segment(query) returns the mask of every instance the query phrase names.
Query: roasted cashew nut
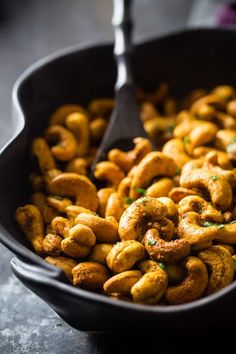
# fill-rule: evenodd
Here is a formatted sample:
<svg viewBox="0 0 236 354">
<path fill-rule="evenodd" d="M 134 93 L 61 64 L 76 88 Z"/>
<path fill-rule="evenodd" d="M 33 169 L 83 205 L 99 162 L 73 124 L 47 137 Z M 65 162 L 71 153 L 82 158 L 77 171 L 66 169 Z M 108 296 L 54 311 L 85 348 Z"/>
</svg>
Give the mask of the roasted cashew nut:
<svg viewBox="0 0 236 354">
<path fill-rule="evenodd" d="M 49 147 L 45 139 L 41 138 L 37 138 L 33 140 L 32 149 L 32 155 L 36 157 L 37 158 L 39 167 L 41 172 L 44 173 L 49 170 L 54 169 L 56 169 L 56 164 Z"/>
<path fill-rule="evenodd" d="M 51 223 L 50 227 L 51 233 L 58 235 L 63 238 L 66 238 L 68 235 L 69 231 L 71 224 L 70 226 L 70 222 L 68 219 L 58 216 L 51 221 Z"/>
<path fill-rule="evenodd" d="M 141 189 L 146 188 L 151 185 L 152 180 L 156 177 L 161 176 L 171 177 L 175 175 L 177 166 L 176 165 L 172 158 L 169 157 L 160 152 L 151 152 L 144 157 L 137 167 L 137 168 L 132 179 L 130 191 L 130 198 L 137 198 L 140 196 L 137 190 L 141 188 Z"/>
<path fill-rule="evenodd" d="M 218 232 L 215 239 L 216 241 L 229 244 L 236 244 L 236 225 L 235 221 L 233 221 L 229 223 L 224 225 L 224 227 L 222 224 L 222 227 L 218 228 Z"/>
<path fill-rule="evenodd" d="M 129 172 L 132 167 L 140 162 L 146 155 L 152 151 L 152 147 L 150 141 L 146 139 L 139 137 L 140 138 L 135 138 L 133 141 L 135 145 L 134 149 L 127 152 L 125 152 L 119 149 L 113 149 L 109 151 L 108 156 L 108 160 L 109 160 L 114 163 L 121 168 L 124 172 Z"/>
<path fill-rule="evenodd" d="M 53 218 L 57 216 L 58 214 L 52 205 L 51 207 L 47 201 L 47 198 L 45 194 L 41 192 L 37 192 L 33 194 L 32 193 L 31 200 L 32 204 L 34 204 L 39 210 L 43 218 L 43 221 L 47 224 L 51 222 Z"/>
<path fill-rule="evenodd" d="M 103 288 L 106 294 L 110 294 L 117 293 L 125 295 L 129 295 L 132 287 L 139 279 L 141 279 L 143 274 L 140 271 L 136 270 L 130 270 L 115 275 L 107 280 L 103 286 Z"/>
<path fill-rule="evenodd" d="M 80 263 L 72 269 L 73 280 L 73 284 L 77 287 L 79 287 L 90 290 L 99 290 L 103 288 L 103 284 L 106 282 L 109 277 L 109 273 L 107 268 L 101 264 L 100 263 L 92 262 L 82 262 L 84 263 Z"/>
<path fill-rule="evenodd" d="M 155 117 L 159 116 L 159 114 L 154 104 L 150 102 L 143 102 L 140 106 L 140 117 L 143 123 L 144 123 L 154 118 Z"/>
<path fill-rule="evenodd" d="M 199 194 L 196 190 L 184 188 L 182 187 L 173 187 L 169 193 L 169 198 L 171 198 L 175 203 L 179 203 L 180 201 L 181 200 L 187 196 L 191 195 L 197 195 Z"/>
<path fill-rule="evenodd" d="M 192 248 L 193 251 L 196 246 L 199 250 L 199 246 L 203 246 L 204 249 L 206 245 L 209 247 L 209 242 L 210 242 L 215 239 L 218 234 L 218 230 L 217 226 L 213 226 L 205 227 L 201 226 L 202 224 L 201 218 L 199 214 L 195 212 L 187 212 L 180 221 L 178 227 L 178 237 L 183 238 L 189 242 Z"/>
<path fill-rule="evenodd" d="M 122 215 L 120 220 L 118 232 L 121 240 L 133 240 L 137 239 L 138 241 L 142 240 L 144 235 L 147 230 L 147 226 L 148 222 L 153 222 L 161 220 L 165 216 L 167 212 L 166 206 L 157 200 L 157 199 L 149 197 L 145 197 L 139 199 L 129 206 L 126 210 Z"/>
<path fill-rule="evenodd" d="M 176 205 L 172 199 L 168 197 L 159 197 L 158 200 L 159 201 L 166 206 L 167 210 L 167 212 L 166 217 L 172 220 L 176 220 L 177 217 L 178 219 L 178 209 Z"/>
<path fill-rule="evenodd" d="M 116 190 L 118 186 L 121 181 L 125 176 L 123 171 L 115 164 L 113 162 L 107 161 L 97 163 L 95 168 L 94 175 L 98 180 L 106 181 L 107 183 L 107 187 L 110 187 L 115 189 Z"/>
<path fill-rule="evenodd" d="M 190 161 L 190 156 L 186 153 L 185 146 L 185 145 L 182 139 L 178 138 L 175 138 L 170 140 L 163 146 L 162 151 L 164 154 L 172 158 L 178 167 L 179 168 L 181 169 L 186 163 Z"/>
<path fill-rule="evenodd" d="M 228 181 L 221 176 L 217 175 L 212 171 L 201 169 L 197 169 L 188 172 L 181 175 L 180 182 L 180 187 L 193 188 L 197 188 L 199 189 L 204 188 L 209 191 L 212 203 L 217 209 L 223 210 L 227 210 L 231 206 L 232 200 L 232 189 Z"/>
<path fill-rule="evenodd" d="M 101 244 L 96 244 L 93 248 L 88 258 L 89 261 L 97 262 L 107 266 L 107 260 L 106 260 L 109 253 L 113 247 L 113 244 L 109 243 L 99 243 Z"/>
<path fill-rule="evenodd" d="M 50 120 L 50 125 L 64 125 L 66 118 L 70 114 L 78 112 L 84 114 L 88 114 L 88 113 L 82 106 L 75 104 L 66 104 L 61 106 L 51 115 Z"/>
<path fill-rule="evenodd" d="M 223 129 L 218 131 L 216 135 L 215 143 L 218 148 L 226 151 L 230 159 L 231 160 L 235 161 L 236 159 L 236 130 L 230 129 Z"/>
<path fill-rule="evenodd" d="M 175 121 L 174 121 L 173 117 L 166 117 L 156 116 L 149 120 L 144 123 L 144 128 L 150 138 L 158 144 L 160 144 L 160 142 L 164 142 L 171 137 L 172 137 L 174 126 Z"/>
<path fill-rule="evenodd" d="M 124 206 L 124 202 L 119 196 L 117 192 L 115 192 L 111 194 L 108 199 L 105 213 L 105 217 L 114 217 L 119 223 L 120 218 L 123 213 L 125 209 Z"/>
<path fill-rule="evenodd" d="M 163 217 L 161 220 L 152 222 L 153 221 L 149 221 L 147 225 L 147 229 L 151 229 L 152 228 L 158 230 L 159 233 L 161 237 L 167 241 L 171 241 L 174 237 L 176 232 L 174 223 L 166 217 Z"/>
<path fill-rule="evenodd" d="M 62 238 L 59 236 L 58 235 L 49 233 L 49 234 L 46 235 L 43 241 L 43 249 L 45 253 L 51 256 L 59 256 L 62 252 L 61 244 Z"/>
<path fill-rule="evenodd" d="M 107 242 L 112 243 L 118 241 L 118 223 L 114 217 L 108 217 L 105 219 L 100 217 L 96 215 L 85 213 L 81 213 L 76 217 L 75 222 L 77 224 L 82 224 L 87 226 L 92 230 L 96 237 L 97 241 L 103 242 Z"/>
<path fill-rule="evenodd" d="M 72 227 L 75 223 L 75 218 L 81 213 L 85 213 L 92 214 L 94 213 L 90 210 L 83 207 L 82 207 L 75 205 L 71 205 L 66 208 L 66 213 Z"/>
<path fill-rule="evenodd" d="M 201 218 L 205 220 L 212 220 L 218 223 L 222 223 L 223 221 L 223 217 L 222 213 L 212 206 L 211 204 L 201 197 L 196 195 L 194 196 L 187 196 L 180 201 L 179 204 L 179 212 L 180 216 L 188 212 L 193 211 L 201 215 Z"/>
<path fill-rule="evenodd" d="M 168 284 L 168 280 L 167 273 L 157 265 L 156 268 L 152 267 L 145 267 L 149 270 L 144 274 L 141 279 L 132 286 L 131 290 L 131 294 L 134 302 L 149 304 L 155 304 L 161 299 L 165 292 Z"/>
<path fill-rule="evenodd" d="M 65 171 L 66 172 L 73 172 L 77 173 L 81 175 L 86 175 L 87 173 L 88 164 L 86 160 L 82 158 L 73 158 L 75 159 L 70 160 L 66 166 Z"/>
<path fill-rule="evenodd" d="M 224 151 L 219 150 L 211 147 L 203 146 L 199 146 L 193 150 L 193 156 L 197 158 L 199 158 L 204 157 L 210 159 L 213 163 L 212 158 L 214 158 L 214 164 L 219 165 L 221 168 L 226 169 L 231 169 L 234 167 L 233 166 L 229 159 L 228 154 Z M 210 153 L 213 154 L 215 155 L 210 155 Z"/>
<path fill-rule="evenodd" d="M 90 124 L 90 132 L 91 138 L 93 142 L 98 143 L 102 138 L 104 134 L 108 123 L 106 119 L 97 117 L 99 118 L 94 119 Z"/>
<path fill-rule="evenodd" d="M 98 191 L 97 195 L 98 199 L 98 213 L 101 217 L 105 217 L 106 209 L 108 200 L 111 194 L 115 192 L 116 191 L 112 188 L 102 188 Z"/>
<path fill-rule="evenodd" d="M 208 284 L 206 291 L 207 295 L 214 293 L 225 287 L 233 281 L 234 273 L 234 263 L 231 255 L 229 251 L 223 247 L 219 246 L 213 246 L 208 249 L 198 253 L 198 257 L 206 264 L 206 266 L 210 268 L 210 274 Z"/>
<path fill-rule="evenodd" d="M 33 247 L 36 253 L 41 254 L 43 254 L 43 245 L 44 235 L 43 220 L 41 214 L 39 210 L 36 206 L 29 204 L 27 204 L 27 205 L 20 207 L 16 210 L 15 217 L 18 224 L 21 230 L 27 239 Z"/>
<path fill-rule="evenodd" d="M 48 205 L 56 210 L 60 213 L 65 213 L 67 207 L 72 205 L 72 203 L 70 199 L 61 197 L 59 196 L 50 196 L 46 198 L 46 200 Z"/>
<path fill-rule="evenodd" d="M 98 98 L 100 99 L 95 99 L 92 101 L 90 103 L 88 108 L 91 115 L 91 116 L 95 118 L 100 117 L 105 117 L 105 118 L 109 117 L 114 107 L 114 100 L 109 98 Z"/>
<path fill-rule="evenodd" d="M 64 197 L 74 197 L 77 205 L 84 207 L 92 211 L 96 211 L 98 206 L 97 192 L 96 188 L 92 182 L 85 176 L 79 175 L 75 173 L 68 173 L 64 172 L 66 173 L 62 173 L 51 180 L 48 187 L 50 193 L 56 195 Z"/>
<path fill-rule="evenodd" d="M 151 258 L 159 262 L 175 263 L 186 257 L 190 254 L 191 248 L 190 244 L 184 239 L 179 239 L 173 240 L 169 242 L 162 240 L 159 233 L 156 229 L 149 229 L 145 235 L 144 240 L 144 244 L 147 251 Z"/>
<path fill-rule="evenodd" d="M 73 281 L 72 270 L 77 264 L 78 262 L 73 259 L 66 257 L 61 256 L 55 257 L 54 257 L 49 256 L 45 258 L 45 261 L 63 270 L 63 271 L 68 278 L 71 282 Z"/>
<path fill-rule="evenodd" d="M 51 148 L 51 152 L 54 157 L 58 160 L 62 161 L 66 161 L 70 160 L 74 157 L 75 157 L 77 149 L 77 143 L 75 138 L 73 134 L 67 129 L 59 125 L 51 125 L 45 132 L 45 138 L 48 142 L 54 144 Z"/>
<path fill-rule="evenodd" d="M 80 113 L 71 113 L 66 119 L 65 123 L 67 127 L 73 134 L 77 141 L 77 151 L 76 155 L 79 157 L 83 157 L 87 154 L 89 146 L 89 121 L 87 115 Z"/>
<path fill-rule="evenodd" d="M 202 296 L 206 289 L 208 284 L 208 275 L 206 267 L 203 262 L 199 259 L 195 257 L 190 256 L 184 261 L 184 265 L 186 269 L 187 274 L 183 281 L 179 284 L 175 286 L 168 287 L 166 291 L 165 298 L 168 304 L 175 305 L 186 303 L 199 299 Z"/>
<path fill-rule="evenodd" d="M 109 253 L 107 257 L 107 264 L 110 269 L 115 273 L 120 273 L 131 269 L 135 263 L 139 261 L 145 257 L 145 247 L 140 243 L 134 240 L 126 240 L 128 241 L 124 241 L 116 243 L 113 247 Z"/>
<path fill-rule="evenodd" d="M 172 179 L 168 178 L 161 178 L 159 181 L 155 182 L 149 187 L 147 188 L 146 195 L 152 197 L 156 198 L 161 197 L 167 197 L 168 195 L 168 194 L 175 185 L 175 184 Z M 121 185 L 124 180 L 119 184 Z M 118 191 L 119 193 L 119 189 L 118 187 Z"/>
</svg>

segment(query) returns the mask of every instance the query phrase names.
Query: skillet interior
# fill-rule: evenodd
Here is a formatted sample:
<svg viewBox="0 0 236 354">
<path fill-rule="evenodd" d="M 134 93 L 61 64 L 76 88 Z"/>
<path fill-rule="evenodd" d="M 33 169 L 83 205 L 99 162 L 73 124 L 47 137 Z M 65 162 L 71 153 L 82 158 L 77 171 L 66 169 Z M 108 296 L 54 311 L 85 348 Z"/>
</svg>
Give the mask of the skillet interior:
<svg viewBox="0 0 236 354">
<path fill-rule="evenodd" d="M 26 202 L 28 193 L 26 182 L 29 169 L 29 144 L 35 136 L 40 135 L 47 122 L 48 115 L 58 106 L 64 103 L 78 102 L 84 104 L 96 97 L 112 97 L 115 78 L 115 66 L 113 61 L 111 45 L 104 45 L 80 50 L 66 51 L 32 67 L 18 81 L 15 87 L 13 97 L 13 113 L 15 117 L 16 131 L 22 128 L 23 122 L 21 116 L 23 112 L 25 120 L 24 128 L 0 153 L 0 233 L 0 240 L 19 257 L 12 262 L 13 270 L 23 283 L 46 301 L 54 308 L 59 315 L 75 328 L 92 331 L 139 329 L 149 329 L 160 328 L 164 329 L 189 328 L 199 328 L 199 325 L 212 325 L 230 323 L 229 312 L 233 320 L 234 309 L 233 302 L 236 291 L 236 285 L 232 284 L 218 293 L 209 297 L 190 304 L 169 307 L 137 305 L 111 300 L 99 295 L 76 289 L 60 281 L 64 279 L 60 271 L 54 269 L 29 250 L 26 242 L 20 233 L 14 220 L 14 214 L 16 207 Z M 150 88 L 161 81 L 168 81 L 175 96 L 180 97 L 194 88 L 209 87 L 219 84 L 230 84 L 236 87 L 236 32 L 232 30 L 202 29 L 185 31 L 138 45 L 133 58 L 134 74 L 136 83 L 145 88 Z"/>
</svg>

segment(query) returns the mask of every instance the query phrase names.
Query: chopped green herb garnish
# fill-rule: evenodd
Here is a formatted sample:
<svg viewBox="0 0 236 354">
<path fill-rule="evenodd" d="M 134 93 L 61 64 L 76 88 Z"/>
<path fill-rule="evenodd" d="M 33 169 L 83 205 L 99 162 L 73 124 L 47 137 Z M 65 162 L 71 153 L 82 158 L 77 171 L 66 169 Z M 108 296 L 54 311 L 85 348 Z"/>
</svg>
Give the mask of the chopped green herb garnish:
<svg viewBox="0 0 236 354">
<path fill-rule="evenodd" d="M 143 196 L 145 196 L 147 192 L 145 189 L 140 188 L 136 188 L 136 192 Z"/>
<path fill-rule="evenodd" d="M 190 143 L 190 137 L 189 136 L 185 136 L 184 139 L 184 144 Z"/>
<path fill-rule="evenodd" d="M 236 259 L 233 258 L 234 265 L 234 269 L 236 272 Z"/>
<path fill-rule="evenodd" d="M 125 197 L 124 200 L 125 204 L 129 204 L 129 205 L 133 203 L 135 200 L 135 199 L 129 197 Z"/>
<path fill-rule="evenodd" d="M 148 241 L 148 245 L 152 246 L 156 244 L 157 243 L 156 240 L 152 239 L 154 238 L 149 238 Z"/>
<path fill-rule="evenodd" d="M 204 227 L 209 227 L 214 226 L 218 228 L 219 229 L 224 228 L 225 225 L 224 224 L 214 223 L 216 222 L 205 221 L 203 224 Z"/>
<path fill-rule="evenodd" d="M 176 174 L 180 174 L 181 170 L 178 166 L 176 169 Z"/>
<path fill-rule="evenodd" d="M 161 262 L 160 264 L 159 262 L 159 266 L 164 270 L 166 269 L 166 265 L 165 264 Z"/>
<path fill-rule="evenodd" d="M 229 223 L 229 224 L 233 224 L 236 223 L 236 220 L 234 220 Z"/>
<path fill-rule="evenodd" d="M 218 175 L 213 175 L 210 179 L 214 181 L 215 181 L 221 177 Z"/>
</svg>

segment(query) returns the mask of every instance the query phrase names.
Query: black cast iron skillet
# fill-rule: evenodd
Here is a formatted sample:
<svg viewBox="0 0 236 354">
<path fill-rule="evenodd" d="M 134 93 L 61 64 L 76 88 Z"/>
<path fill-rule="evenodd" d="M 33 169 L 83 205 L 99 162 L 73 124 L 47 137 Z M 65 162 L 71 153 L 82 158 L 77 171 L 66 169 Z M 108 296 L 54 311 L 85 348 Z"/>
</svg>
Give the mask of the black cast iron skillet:
<svg viewBox="0 0 236 354">
<path fill-rule="evenodd" d="M 48 116 L 55 108 L 64 103 L 80 103 L 86 105 L 91 99 L 99 97 L 112 97 L 116 74 L 113 60 L 112 45 L 102 45 L 93 47 L 69 49 L 43 60 L 29 68 L 18 80 L 13 91 L 13 111 L 15 126 L 12 140 L 0 151 L 0 241 L 17 256 L 11 262 L 13 272 L 26 286 L 43 299 L 69 324 L 77 329 L 89 331 L 162 330 L 189 329 L 193 330 L 210 326 L 233 324 L 236 313 L 236 282 L 213 295 L 188 304 L 167 307 L 161 306 L 148 306 L 113 300 L 101 295 L 76 288 L 69 284 L 60 270 L 48 264 L 31 250 L 18 228 L 14 220 L 15 209 L 26 202 L 29 192 L 27 188 L 27 176 L 29 172 L 29 146 L 33 138 L 39 135 L 46 126 Z M 236 31 L 229 29 L 196 29 L 180 32 L 137 45 L 133 61 L 135 82 L 145 88 L 151 88 L 161 81 L 167 81 L 176 96 L 180 97 L 195 88 L 204 87 L 209 88 L 219 84 L 230 84 L 236 86 Z"/>
</svg>

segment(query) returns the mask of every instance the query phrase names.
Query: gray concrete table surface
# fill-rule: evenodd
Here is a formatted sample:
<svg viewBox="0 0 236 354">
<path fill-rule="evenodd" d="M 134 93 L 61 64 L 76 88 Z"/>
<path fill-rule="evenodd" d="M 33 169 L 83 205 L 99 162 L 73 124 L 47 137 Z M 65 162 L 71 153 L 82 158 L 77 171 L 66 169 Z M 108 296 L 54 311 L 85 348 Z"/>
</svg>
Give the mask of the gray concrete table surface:
<svg viewBox="0 0 236 354">
<path fill-rule="evenodd" d="M 12 128 L 10 110 L 11 93 L 12 87 L 19 74 L 31 64 L 46 55 L 65 47 L 82 43 L 97 43 L 101 41 L 107 41 L 113 38 L 110 22 L 112 11 L 112 0 L 0 0 L 0 148 L 11 136 Z M 201 347 L 201 342 L 195 342 L 195 346 L 183 346 L 182 339 L 169 340 L 168 335 L 162 334 L 144 334 L 142 339 L 132 335 L 104 334 L 87 334 L 73 329 L 66 324 L 41 300 L 26 288 L 12 275 L 9 265 L 12 254 L 0 244 L 0 354 L 12 353 L 17 354 L 25 353 L 40 354 L 48 353 L 53 354 L 86 353 L 129 353 L 133 352 L 154 353 L 197 353 Z M 212 23 L 216 7 L 222 0 L 136 0 L 134 12 L 136 25 L 135 32 L 135 40 L 151 37 L 191 24 Z"/>
</svg>

